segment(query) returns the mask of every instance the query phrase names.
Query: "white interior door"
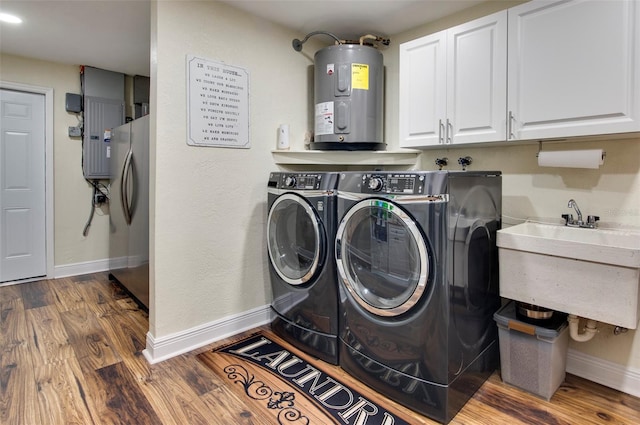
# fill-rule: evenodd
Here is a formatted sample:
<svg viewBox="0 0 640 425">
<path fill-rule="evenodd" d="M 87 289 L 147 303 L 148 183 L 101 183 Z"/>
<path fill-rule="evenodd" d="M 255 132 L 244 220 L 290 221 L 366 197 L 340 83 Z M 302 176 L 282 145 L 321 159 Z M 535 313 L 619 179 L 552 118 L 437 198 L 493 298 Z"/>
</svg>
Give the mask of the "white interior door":
<svg viewBox="0 0 640 425">
<path fill-rule="evenodd" d="M 45 95 L 29 93 L 2 89 L 0 93 L 0 117 L 1 121 L 0 142 L 0 282 L 46 276 L 47 269 L 46 256 L 45 178 Z"/>
</svg>

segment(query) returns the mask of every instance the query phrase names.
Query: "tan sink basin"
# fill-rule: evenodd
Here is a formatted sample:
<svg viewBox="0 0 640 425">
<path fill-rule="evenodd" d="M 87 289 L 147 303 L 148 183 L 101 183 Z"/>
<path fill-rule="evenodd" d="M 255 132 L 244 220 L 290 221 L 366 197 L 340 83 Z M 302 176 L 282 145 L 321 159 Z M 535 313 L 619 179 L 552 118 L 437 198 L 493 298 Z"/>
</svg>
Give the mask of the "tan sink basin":
<svg viewBox="0 0 640 425">
<path fill-rule="evenodd" d="M 497 238 L 500 266 L 500 296 L 631 329 L 636 329 L 640 315 L 640 232 L 621 230 L 575 228 L 564 226 L 528 222 L 497 231 Z"/>
<path fill-rule="evenodd" d="M 640 268 L 640 233 L 622 230 L 594 229 L 579 228 L 530 222 L 527 222 L 498 231 L 497 240 L 498 247 L 513 249 L 586 261 L 598 262 L 636 268 Z"/>
</svg>

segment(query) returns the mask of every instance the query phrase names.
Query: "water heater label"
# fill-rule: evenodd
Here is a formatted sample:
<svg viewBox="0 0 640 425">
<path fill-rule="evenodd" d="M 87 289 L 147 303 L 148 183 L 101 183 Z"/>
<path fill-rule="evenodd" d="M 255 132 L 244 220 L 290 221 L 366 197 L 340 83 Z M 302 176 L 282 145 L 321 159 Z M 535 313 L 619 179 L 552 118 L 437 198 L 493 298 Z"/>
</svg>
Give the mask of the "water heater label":
<svg viewBox="0 0 640 425">
<path fill-rule="evenodd" d="M 351 67 L 352 77 L 352 89 L 369 90 L 369 64 L 361 64 L 353 63 Z"/>
<path fill-rule="evenodd" d="M 332 101 L 315 104 L 315 136 L 326 135 L 330 135 L 334 134 L 334 102 Z"/>
</svg>

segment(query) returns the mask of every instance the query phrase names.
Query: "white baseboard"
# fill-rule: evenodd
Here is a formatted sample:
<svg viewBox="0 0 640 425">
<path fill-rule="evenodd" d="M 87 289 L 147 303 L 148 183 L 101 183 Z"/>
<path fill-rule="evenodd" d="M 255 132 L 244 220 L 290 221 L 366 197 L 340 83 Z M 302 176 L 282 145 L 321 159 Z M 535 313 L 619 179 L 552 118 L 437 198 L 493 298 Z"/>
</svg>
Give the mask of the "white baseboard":
<svg viewBox="0 0 640 425">
<path fill-rule="evenodd" d="M 1 286 L 20 283 L 25 283 L 45 279 L 51 279 L 68 277 L 107 271 L 111 268 L 122 268 L 127 267 L 127 257 L 119 257 L 121 258 L 95 260 L 91 261 L 54 266 L 53 276 L 40 276 L 32 278 L 9 282 L 5 282 L 0 285 Z"/>
<path fill-rule="evenodd" d="M 637 397 L 640 397 L 640 370 L 634 369 L 611 362 L 570 349 L 567 354 L 567 359 L 566 372 Z"/>
<path fill-rule="evenodd" d="M 127 267 L 127 257 L 122 257 L 120 258 L 98 260 L 55 266 L 54 269 L 54 278 L 60 278 L 93 273 L 107 271 L 111 268 Z"/>
<path fill-rule="evenodd" d="M 149 363 L 154 364 L 187 352 L 192 351 L 203 346 L 254 328 L 270 323 L 272 319 L 270 306 L 266 305 L 212 322 L 178 333 L 155 339 L 151 333 L 147 333 L 146 342 L 146 349 L 142 352 Z"/>
</svg>

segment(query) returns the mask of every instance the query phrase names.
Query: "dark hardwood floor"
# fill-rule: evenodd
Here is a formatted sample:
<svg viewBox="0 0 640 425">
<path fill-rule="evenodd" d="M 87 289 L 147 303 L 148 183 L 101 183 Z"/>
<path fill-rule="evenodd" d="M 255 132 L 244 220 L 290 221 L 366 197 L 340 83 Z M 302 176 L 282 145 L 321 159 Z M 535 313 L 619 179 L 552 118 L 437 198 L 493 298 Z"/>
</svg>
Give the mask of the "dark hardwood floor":
<svg viewBox="0 0 640 425">
<path fill-rule="evenodd" d="M 269 420 L 251 409 L 228 385 L 197 360 L 196 354 L 245 337 L 238 335 L 154 365 L 148 364 L 142 353 L 148 328 L 148 317 L 119 287 L 109 281 L 106 272 L 89 275 L 0 287 L 0 425 L 125 424 L 270 424 Z M 496 371 L 453 420 L 452 424 L 640 424 L 640 399 L 570 375 L 549 402 L 502 383 Z M 327 369 L 362 393 L 408 415 L 414 424 L 433 424 L 430 420 L 414 414 L 375 394 L 346 375 L 340 369 L 322 364 Z"/>
</svg>

